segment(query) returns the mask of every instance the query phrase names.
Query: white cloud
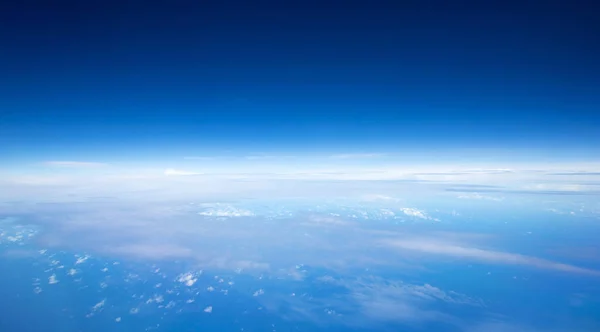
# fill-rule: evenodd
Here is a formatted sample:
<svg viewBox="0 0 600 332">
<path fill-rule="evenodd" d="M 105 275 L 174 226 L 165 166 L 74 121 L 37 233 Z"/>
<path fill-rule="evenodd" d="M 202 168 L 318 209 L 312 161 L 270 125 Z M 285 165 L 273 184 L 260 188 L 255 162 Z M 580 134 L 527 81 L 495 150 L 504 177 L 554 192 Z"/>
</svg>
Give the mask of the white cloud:
<svg viewBox="0 0 600 332">
<path fill-rule="evenodd" d="M 385 202 L 398 202 L 402 200 L 400 199 L 389 196 L 380 194 L 372 194 L 370 195 L 365 195 L 361 198 L 365 201 L 372 202 L 382 201 Z"/>
<path fill-rule="evenodd" d="M 217 208 L 210 208 L 198 213 L 200 215 L 210 217 L 250 217 L 255 215 L 252 211 L 246 209 L 236 208 L 232 206 L 226 206 L 222 206 Z"/>
<path fill-rule="evenodd" d="M 100 310 L 105 306 L 106 300 L 107 299 L 103 299 L 92 307 L 92 311 L 96 311 Z"/>
<path fill-rule="evenodd" d="M 190 272 L 186 273 L 184 273 L 178 276 L 177 281 L 184 284 L 189 287 L 193 286 L 197 281 L 198 279 L 194 273 Z"/>
<path fill-rule="evenodd" d="M 169 176 L 183 176 L 198 175 L 202 175 L 203 173 L 189 171 L 179 170 L 169 168 L 164 171 L 164 175 Z"/>
<path fill-rule="evenodd" d="M 465 199 L 484 200 L 499 201 L 503 201 L 505 197 L 495 197 L 491 196 L 483 195 L 480 194 L 475 192 L 476 193 L 467 193 L 457 196 L 457 198 L 461 199 Z"/>
<path fill-rule="evenodd" d="M 53 284 L 57 284 L 59 281 L 58 282 L 57 278 L 55 274 L 53 274 L 47 279 L 49 280 L 48 283 L 52 285 Z"/>
<path fill-rule="evenodd" d="M 401 208 L 400 210 L 406 215 L 413 217 L 414 217 L 427 220 L 431 220 L 440 221 L 437 219 L 433 218 L 428 215 L 425 211 L 414 208 Z"/>
<path fill-rule="evenodd" d="M 213 307 L 211 306 L 209 306 L 207 307 L 203 310 L 205 313 L 212 313 L 213 309 Z"/>
<path fill-rule="evenodd" d="M 88 255 L 83 255 L 85 256 L 78 257 L 75 263 L 75 265 L 78 265 L 83 263 L 89 259 L 91 257 Z"/>
</svg>

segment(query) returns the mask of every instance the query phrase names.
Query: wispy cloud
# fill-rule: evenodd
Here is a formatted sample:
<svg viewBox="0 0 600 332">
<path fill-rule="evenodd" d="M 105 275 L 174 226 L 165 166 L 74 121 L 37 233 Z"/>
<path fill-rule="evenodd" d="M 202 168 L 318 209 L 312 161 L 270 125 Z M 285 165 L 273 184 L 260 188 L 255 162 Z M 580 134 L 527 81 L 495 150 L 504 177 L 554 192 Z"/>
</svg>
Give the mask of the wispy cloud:
<svg viewBox="0 0 600 332">
<path fill-rule="evenodd" d="M 548 173 L 548 175 L 565 176 L 600 176 L 600 172 L 588 172 L 582 171 L 584 172 L 570 172 L 552 173 Z"/>
<path fill-rule="evenodd" d="M 318 215 L 311 215 L 303 224 L 307 225 L 324 226 L 342 226 L 355 225 L 352 222 L 343 220 L 344 219 L 336 216 Z"/>
<path fill-rule="evenodd" d="M 184 176 L 197 175 L 201 175 L 204 173 L 189 171 L 172 169 L 166 169 L 163 173 L 167 176 Z"/>
<path fill-rule="evenodd" d="M 445 291 L 429 284 L 413 284 L 371 276 L 354 279 L 319 278 L 323 282 L 339 290 L 343 289 L 342 293 L 325 301 L 315 298 L 308 301 L 304 298 L 295 297 L 286 299 L 285 306 L 291 308 L 296 313 L 302 313 L 295 318 L 303 320 L 317 320 L 321 317 L 313 313 L 324 312 L 329 315 L 328 320 L 329 324 L 338 314 L 330 307 L 338 309 L 346 313 L 339 322 L 347 325 L 363 327 L 367 323 L 370 330 L 377 330 L 377 325 L 389 323 L 407 325 L 420 324 L 426 322 L 437 322 L 456 326 L 459 321 L 452 316 L 438 310 L 440 303 L 457 306 L 465 305 L 475 307 L 485 307 L 482 300 L 451 291 Z"/>
<path fill-rule="evenodd" d="M 489 169 L 481 168 L 478 168 L 474 169 L 468 169 L 464 171 L 467 173 L 476 173 L 493 174 L 497 174 L 514 173 L 515 171 L 514 169 L 506 168 L 495 168 Z"/>
<path fill-rule="evenodd" d="M 397 249 L 403 250 L 414 251 L 428 254 L 444 256 L 450 256 L 459 258 L 475 260 L 498 264 L 532 266 L 532 267 L 576 273 L 587 274 L 600 276 L 600 271 L 593 270 L 556 262 L 535 257 L 505 252 L 488 250 L 478 248 L 461 244 L 428 238 L 410 238 L 408 239 L 400 239 L 384 240 L 383 243 Z"/>
<path fill-rule="evenodd" d="M 45 164 L 43 165 L 54 167 L 64 167 L 83 168 L 104 167 L 109 165 L 106 163 L 95 162 L 73 161 L 47 161 L 42 163 Z"/>
<path fill-rule="evenodd" d="M 496 197 L 484 195 L 482 195 L 476 192 L 473 193 L 465 194 L 457 196 L 457 198 L 462 199 L 467 199 L 482 200 L 501 201 L 505 199 L 502 197 Z"/>
</svg>

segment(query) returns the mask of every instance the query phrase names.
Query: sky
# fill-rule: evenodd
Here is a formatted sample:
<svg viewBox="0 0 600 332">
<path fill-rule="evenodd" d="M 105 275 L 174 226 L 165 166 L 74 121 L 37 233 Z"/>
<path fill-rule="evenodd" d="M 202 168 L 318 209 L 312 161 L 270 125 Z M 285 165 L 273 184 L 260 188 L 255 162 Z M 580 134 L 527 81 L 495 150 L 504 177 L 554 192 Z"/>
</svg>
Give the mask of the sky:
<svg viewBox="0 0 600 332">
<path fill-rule="evenodd" d="M 30 1 L 3 3 L 0 8 L 0 72 L 0 150 L 5 170 L 21 169 L 55 162 L 136 164 L 161 168 L 186 166 L 185 161 L 279 156 L 283 165 L 286 156 L 305 156 L 305 163 L 327 165 L 331 156 L 348 155 L 361 156 L 394 155 L 406 162 L 430 163 L 460 157 L 462 161 L 588 162 L 597 160 L 600 137 L 600 52 L 593 11 L 579 1 L 546 2 L 532 1 L 385 1 L 369 2 L 347 1 L 215 1 L 69 1 L 54 3 Z"/>
<path fill-rule="evenodd" d="M 23 222 L 39 226 L 40 236 L 33 239 L 46 247 L 141 259 L 190 260 L 208 268 L 286 271 L 302 261 L 319 268 L 379 266 L 419 275 L 430 263 L 451 262 L 497 266 L 512 275 L 510 268 L 530 268 L 574 277 L 569 282 L 526 287 L 548 297 L 558 289 L 587 289 L 577 278 L 597 278 L 600 272 L 596 259 L 578 261 L 577 254 L 600 257 L 596 239 L 600 202 L 600 37 L 597 10 L 587 1 L 494 0 L 298 1 L 188 1 L 122 0 L 48 1 L 0 1 L 0 214 L 1 226 L 25 239 Z M 375 279 L 337 285 L 353 290 L 344 305 L 363 304 L 369 322 L 382 317 L 369 300 L 393 304 L 386 314 L 404 321 L 427 313 L 411 303 L 412 286 Z M 415 289 L 458 301 L 457 295 L 428 285 Z M 482 325 L 481 330 L 526 331 L 520 327 Z M 457 278 L 449 278 L 467 286 L 480 285 L 482 280 Z M 557 316 L 543 323 L 553 324 L 574 311 L 560 309 Z M 544 241 L 556 254 L 536 249 Z M 516 312 L 530 301 L 521 301 L 508 312 Z M 397 218 L 405 226 L 383 226 Z M 553 301 L 531 296 L 545 305 Z M 509 298 L 515 293 L 494 292 Z M 531 312 L 523 309 L 514 319 Z"/>
</svg>

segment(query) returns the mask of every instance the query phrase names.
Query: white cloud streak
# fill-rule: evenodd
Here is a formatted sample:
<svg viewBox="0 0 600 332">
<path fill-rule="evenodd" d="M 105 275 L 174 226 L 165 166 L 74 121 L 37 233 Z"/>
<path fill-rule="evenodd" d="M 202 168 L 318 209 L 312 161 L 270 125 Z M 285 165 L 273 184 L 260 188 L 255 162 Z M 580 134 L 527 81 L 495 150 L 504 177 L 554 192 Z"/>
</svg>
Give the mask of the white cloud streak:
<svg viewBox="0 0 600 332">
<path fill-rule="evenodd" d="M 184 176 L 197 175 L 201 175 L 204 173 L 189 171 L 172 169 L 170 168 L 164 171 L 164 175 L 169 176 Z"/>
<path fill-rule="evenodd" d="M 399 249 L 424 253 L 434 255 L 455 257 L 480 261 L 497 264 L 518 265 L 529 266 L 539 268 L 566 272 L 586 274 L 600 276 L 600 271 L 588 269 L 529 256 L 504 252 L 488 250 L 447 242 L 425 238 L 413 238 L 409 239 L 398 239 L 384 240 L 383 243 L 391 247 Z"/>
</svg>

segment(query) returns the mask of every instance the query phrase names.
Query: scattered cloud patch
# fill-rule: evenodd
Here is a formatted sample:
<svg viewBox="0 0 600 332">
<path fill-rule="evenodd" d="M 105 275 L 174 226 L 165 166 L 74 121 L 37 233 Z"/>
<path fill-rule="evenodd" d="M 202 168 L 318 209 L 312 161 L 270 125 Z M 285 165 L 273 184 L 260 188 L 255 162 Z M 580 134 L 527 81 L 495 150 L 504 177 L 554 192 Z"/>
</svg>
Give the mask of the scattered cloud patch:
<svg viewBox="0 0 600 332">
<path fill-rule="evenodd" d="M 104 307 L 106 300 L 107 299 L 104 299 L 102 300 L 93 306 L 92 309 L 94 311 L 96 311 Z"/>
<path fill-rule="evenodd" d="M 75 263 L 75 265 L 78 265 L 83 263 L 89 259 L 90 257 L 89 255 L 85 255 L 81 257 L 78 257 Z"/>
<path fill-rule="evenodd" d="M 105 307 L 106 299 L 104 299 L 94 305 L 91 309 L 90 313 L 87 314 L 86 317 L 91 317 L 97 313 L 97 312 L 101 312 L 104 308 Z"/>
<path fill-rule="evenodd" d="M 187 272 L 182 274 L 177 277 L 177 281 L 184 284 L 189 287 L 193 286 L 197 281 L 198 280 L 197 276 L 198 275 L 191 272 Z M 202 273 L 197 273 L 200 274 Z"/>
<path fill-rule="evenodd" d="M 438 219 L 430 217 L 425 211 L 414 208 L 401 208 L 400 211 L 402 211 L 405 215 L 421 219 L 439 221 Z"/>
<path fill-rule="evenodd" d="M 59 280 L 58 282 L 56 274 L 52 274 L 48 279 L 48 284 L 50 284 L 50 285 L 59 283 Z"/>
<path fill-rule="evenodd" d="M 245 209 L 239 208 L 229 205 L 217 205 L 219 206 L 212 207 L 198 213 L 200 215 L 210 217 L 250 217 L 256 215 L 252 211 Z"/>
</svg>

